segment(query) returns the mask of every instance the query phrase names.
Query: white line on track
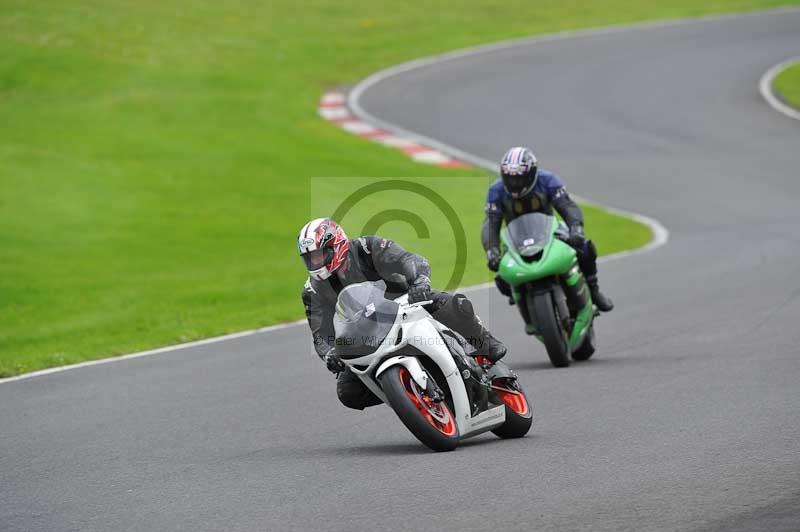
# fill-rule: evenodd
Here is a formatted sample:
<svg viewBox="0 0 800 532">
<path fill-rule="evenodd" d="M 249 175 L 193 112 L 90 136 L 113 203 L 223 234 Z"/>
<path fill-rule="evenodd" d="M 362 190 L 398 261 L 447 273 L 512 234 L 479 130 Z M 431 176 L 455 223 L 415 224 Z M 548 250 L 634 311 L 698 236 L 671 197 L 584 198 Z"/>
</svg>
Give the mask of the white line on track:
<svg viewBox="0 0 800 532">
<path fill-rule="evenodd" d="M 759 82 L 759 91 L 768 104 L 777 111 L 793 119 L 800 120 L 800 111 L 786 104 L 774 93 L 772 85 L 774 80 L 782 71 L 796 63 L 800 63 L 800 57 L 795 57 L 786 60 L 770 68 L 761 78 Z"/>
<path fill-rule="evenodd" d="M 306 324 L 306 320 L 297 320 L 297 321 L 278 324 L 261 328 L 233 333 L 225 335 L 172 345 L 145 351 L 96 360 L 88 361 L 75 364 L 45 369 L 8 378 L 0 379 L 0 385 L 11 382 L 82 368 L 165 353 L 241 338 L 294 327 Z"/>
<path fill-rule="evenodd" d="M 418 69 L 457 59 L 506 49 L 518 46 L 526 46 L 570 38 L 610 34 L 639 29 L 665 27 L 692 22 L 747 16 L 751 13 L 682 19 L 613 26 L 583 30 L 562 32 L 546 35 L 516 39 L 461 49 L 400 64 L 372 74 L 360 82 L 349 92 L 347 102 L 353 113 L 364 122 L 369 123 L 378 128 L 383 129 L 422 145 L 431 147 L 442 153 L 495 173 L 499 170 L 498 163 L 469 153 L 429 137 L 405 129 L 392 123 L 373 116 L 361 106 L 360 99 L 369 88 L 392 77 Z M 633 250 L 620 252 L 603 257 L 604 262 L 651 251 L 665 244 L 669 237 L 669 231 L 657 220 L 645 215 L 593 202 L 575 195 L 580 201 L 610 213 L 628 217 L 646 225 L 650 228 L 653 236 L 650 242 L 644 246 Z"/>
<path fill-rule="evenodd" d="M 423 144 L 437 149 L 454 157 L 496 173 L 496 163 L 468 153 L 435 140 L 408 131 L 370 115 L 359 106 L 358 99 L 369 86 L 393 76 L 418 68 L 457 58 L 520 46 L 566 39 L 618 33 L 628 31 L 751 16 L 768 13 L 785 12 L 796 12 L 799 8 L 789 7 L 738 14 L 728 14 L 611 26 L 582 30 L 561 32 L 552 34 L 512 40 L 458 50 L 401 64 L 378 72 L 363 80 L 348 95 L 348 105 L 358 117 L 379 127 L 400 135 L 419 139 Z M 178 351 L 186 349 L 305 325 L 305 319 L 266 327 L 124 355 L 42 370 L 0 380 L 0 385 L 83 368 Z M 668 230 L 656 220 L 641 214 L 602 205 L 592 204 L 613 213 L 626 215 L 649 226 L 653 232 L 653 239 L 644 247 L 601 257 L 600 261 L 605 262 L 651 251 L 665 244 L 669 236 Z M 465 293 L 493 287 L 491 282 L 459 289 Z M 585 203 L 592 202 L 579 198 Z"/>
</svg>

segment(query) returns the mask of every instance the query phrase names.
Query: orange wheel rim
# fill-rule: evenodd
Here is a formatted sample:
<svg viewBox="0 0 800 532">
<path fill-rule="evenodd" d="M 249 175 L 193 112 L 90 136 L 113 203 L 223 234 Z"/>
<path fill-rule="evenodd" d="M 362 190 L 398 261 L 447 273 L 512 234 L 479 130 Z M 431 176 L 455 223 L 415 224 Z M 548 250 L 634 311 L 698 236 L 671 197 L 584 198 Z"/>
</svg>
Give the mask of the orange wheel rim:
<svg viewBox="0 0 800 532">
<path fill-rule="evenodd" d="M 451 437 L 457 435 L 457 430 L 454 418 L 447 404 L 443 401 L 437 403 L 433 401 L 421 390 L 405 367 L 400 366 L 400 378 L 408 397 L 428 422 L 432 426 L 446 436 Z"/>
</svg>

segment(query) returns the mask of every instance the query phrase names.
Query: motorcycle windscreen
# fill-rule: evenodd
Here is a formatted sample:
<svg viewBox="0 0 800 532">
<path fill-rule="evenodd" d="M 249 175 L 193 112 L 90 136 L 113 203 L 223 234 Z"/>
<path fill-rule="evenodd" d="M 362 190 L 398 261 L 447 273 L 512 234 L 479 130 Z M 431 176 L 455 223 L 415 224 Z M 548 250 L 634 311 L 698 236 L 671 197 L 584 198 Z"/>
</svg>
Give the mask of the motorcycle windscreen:
<svg viewBox="0 0 800 532">
<path fill-rule="evenodd" d="M 517 251 L 523 258 L 531 260 L 535 258 L 547 245 L 550 239 L 552 225 L 553 221 L 552 216 L 541 213 L 529 213 L 518 217 L 511 221 L 507 226 L 508 232 L 511 242 Z"/>
<path fill-rule="evenodd" d="M 383 283 L 364 282 L 347 286 L 339 294 L 333 321 L 336 338 L 335 343 L 336 353 L 343 359 L 356 358 L 368 355 L 376 351 L 382 344 L 395 322 L 399 308 L 398 304 L 385 298 L 385 287 Z"/>
</svg>

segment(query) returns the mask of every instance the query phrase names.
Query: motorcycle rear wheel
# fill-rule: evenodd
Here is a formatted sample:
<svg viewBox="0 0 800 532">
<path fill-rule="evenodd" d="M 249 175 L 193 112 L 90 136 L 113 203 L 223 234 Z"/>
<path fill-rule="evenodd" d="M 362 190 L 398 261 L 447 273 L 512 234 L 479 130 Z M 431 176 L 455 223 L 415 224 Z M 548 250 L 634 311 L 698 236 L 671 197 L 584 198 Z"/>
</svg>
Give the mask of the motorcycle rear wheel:
<svg viewBox="0 0 800 532">
<path fill-rule="evenodd" d="M 570 363 L 568 337 L 556 314 L 555 305 L 551 291 L 532 295 L 532 310 L 549 358 L 554 367 L 567 367 Z"/>
<path fill-rule="evenodd" d="M 533 421 L 533 412 L 529 402 L 524 392 L 516 383 L 501 382 L 496 381 L 492 383 L 492 389 L 498 398 L 505 406 L 506 422 L 502 425 L 492 430 L 494 434 L 503 439 L 518 438 L 525 436 L 529 431 Z"/>
<path fill-rule="evenodd" d="M 459 436 L 455 418 L 448 404 L 444 401 L 436 403 L 430 400 L 424 392 L 411 377 L 409 371 L 403 366 L 398 365 L 387 369 L 378 379 L 389 404 L 403 423 L 418 440 L 431 449 L 438 452 L 445 451 L 451 451 L 459 445 Z"/>
</svg>

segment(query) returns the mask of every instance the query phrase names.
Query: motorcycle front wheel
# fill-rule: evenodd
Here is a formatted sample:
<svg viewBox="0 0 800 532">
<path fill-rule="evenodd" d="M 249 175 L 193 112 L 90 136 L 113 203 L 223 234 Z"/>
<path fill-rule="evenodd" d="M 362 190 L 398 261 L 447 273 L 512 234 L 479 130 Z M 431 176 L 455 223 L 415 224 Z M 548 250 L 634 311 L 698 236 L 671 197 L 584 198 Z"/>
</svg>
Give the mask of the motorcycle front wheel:
<svg viewBox="0 0 800 532">
<path fill-rule="evenodd" d="M 551 292 L 544 292 L 533 295 L 530 309 L 535 319 L 549 358 L 554 367 L 567 367 L 570 363 L 567 333 L 560 324 Z"/>
<path fill-rule="evenodd" d="M 387 369 L 378 379 L 388 403 L 403 423 L 419 441 L 434 451 L 449 451 L 455 449 L 459 443 L 459 436 L 455 418 L 449 406 L 445 401 L 435 402 L 430 399 L 411 377 L 410 373 L 404 366 L 398 365 Z"/>
</svg>

